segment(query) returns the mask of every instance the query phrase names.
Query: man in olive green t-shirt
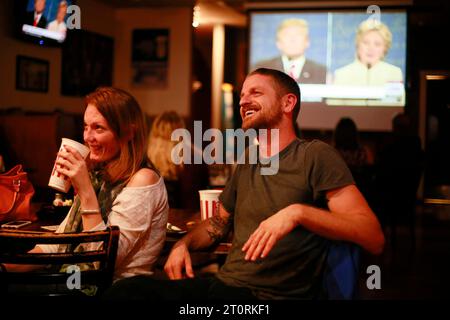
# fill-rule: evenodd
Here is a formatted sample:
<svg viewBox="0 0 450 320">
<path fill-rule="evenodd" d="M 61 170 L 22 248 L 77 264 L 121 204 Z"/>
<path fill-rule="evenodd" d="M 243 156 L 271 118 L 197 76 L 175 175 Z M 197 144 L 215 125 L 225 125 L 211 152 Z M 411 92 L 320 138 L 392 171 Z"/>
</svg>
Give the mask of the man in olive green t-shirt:
<svg viewBox="0 0 450 320">
<path fill-rule="evenodd" d="M 326 144 L 317 140 L 310 142 L 295 139 L 279 153 L 279 169 L 276 175 L 260 175 L 260 164 L 242 164 L 238 166 L 232 178 L 221 195 L 221 202 L 225 210 L 233 216 L 234 237 L 232 246 L 226 262 L 217 275 L 220 280 L 232 286 L 241 286 L 250 288 L 255 296 L 262 298 L 315 298 L 321 295 L 323 270 L 325 266 L 328 241 L 324 238 L 300 225 L 295 227 L 275 244 L 265 258 L 258 261 L 249 261 L 245 259 L 246 252 L 242 251 L 242 247 L 262 222 L 281 210 L 297 203 L 326 209 L 326 191 L 354 184 L 351 173 L 341 158 L 333 148 Z"/>
<path fill-rule="evenodd" d="M 354 183 L 349 170 L 333 148 L 319 141 L 305 142 L 295 136 L 294 124 L 300 110 L 300 90 L 294 80 L 282 72 L 274 70 L 261 68 L 254 71 L 247 76 L 241 92 L 240 104 L 243 130 L 254 129 L 265 129 L 268 137 L 272 131 L 277 131 L 279 140 L 259 138 L 258 153 L 266 159 L 277 161 L 277 171 L 273 175 L 261 173 L 265 162 L 239 164 L 235 172 L 222 193 L 219 215 L 202 222 L 174 245 L 164 268 L 169 278 L 176 281 L 158 281 L 146 278 L 125 280 L 113 288 L 111 297 L 161 299 L 314 299 L 323 297 L 321 287 L 329 240 L 340 240 L 355 243 L 373 254 L 380 254 L 384 245 L 384 237 L 379 222 Z M 234 228 L 233 240 L 229 255 L 217 275 L 211 279 L 195 278 L 189 251 L 205 249 L 220 241 L 232 227 Z"/>
</svg>

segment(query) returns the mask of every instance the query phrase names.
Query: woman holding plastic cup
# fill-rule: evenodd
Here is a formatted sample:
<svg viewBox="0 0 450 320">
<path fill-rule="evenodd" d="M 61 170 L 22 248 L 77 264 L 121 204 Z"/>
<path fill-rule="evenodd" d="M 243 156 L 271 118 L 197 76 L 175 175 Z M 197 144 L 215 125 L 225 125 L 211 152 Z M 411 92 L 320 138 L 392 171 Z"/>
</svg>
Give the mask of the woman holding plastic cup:
<svg viewBox="0 0 450 320">
<path fill-rule="evenodd" d="M 106 87 L 98 89 L 86 97 L 84 119 L 84 141 L 90 151 L 86 161 L 75 148 L 64 144 L 56 161 L 56 171 L 69 178 L 76 194 L 72 208 L 56 232 L 73 232 L 102 230 L 108 225 L 116 225 L 120 227 L 120 235 L 114 278 L 118 279 L 141 274 L 150 274 L 164 243 L 168 211 L 167 195 L 163 180 L 154 169 L 147 156 L 147 130 L 144 115 L 135 99 L 127 93 L 119 89 Z M 34 252 L 55 252 L 62 249 L 57 246 L 45 245 L 37 245 Z"/>
</svg>

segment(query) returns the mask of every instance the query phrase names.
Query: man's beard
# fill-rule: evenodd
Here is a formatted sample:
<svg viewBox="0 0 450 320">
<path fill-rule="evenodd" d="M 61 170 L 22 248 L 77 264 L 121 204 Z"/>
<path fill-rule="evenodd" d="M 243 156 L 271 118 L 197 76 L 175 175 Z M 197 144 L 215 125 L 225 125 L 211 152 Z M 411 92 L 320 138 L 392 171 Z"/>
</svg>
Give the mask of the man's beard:
<svg viewBox="0 0 450 320">
<path fill-rule="evenodd" d="M 262 109 L 246 121 L 244 118 L 242 126 L 243 131 L 251 128 L 256 130 L 263 129 L 267 129 L 274 128 L 278 127 L 279 123 L 280 123 L 282 118 L 282 113 L 281 108 L 278 104 L 277 106 L 270 110 L 269 114 L 263 113 Z"/>
</svg>

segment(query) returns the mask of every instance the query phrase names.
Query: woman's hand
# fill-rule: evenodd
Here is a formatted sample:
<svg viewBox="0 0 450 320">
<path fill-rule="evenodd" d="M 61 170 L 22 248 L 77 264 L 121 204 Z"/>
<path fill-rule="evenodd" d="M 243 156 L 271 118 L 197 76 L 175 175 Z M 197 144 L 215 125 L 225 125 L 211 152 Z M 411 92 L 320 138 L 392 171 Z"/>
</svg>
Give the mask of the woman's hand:
<svg viewBox="0 0 450 320">
<path fill-rule="evenodd" d="M 65 144 L 63 150 L 59 152 L 58 151 L 56 163 L 58 165 L 56 171 L 66 176 L 70 179 L 75 190 L 78 195 L 82 198 L 83 196 L 83 192 L 87 191 L 93 187 L 90 180 L 89 173 L 87 167 L 86 162 L 77 150 Z"/>
<path fill-rule="evenodd" d="M 92 185 L 87 167 L 86 162 L 77 150 L 69 146 L 64 145 L 64 149 L 58 153 L 58 157 L 56 163 L 59 167 L 57 165 L 57 172 L 69 177 L 76 192 L 80 199 L 81 208 L 89 210 L 98 210 L 98 213 L 86 215 L 82 215 L 83 226 L 83 230 L 90 230 L 102 222 L 98 201 L 94 189 Z"/>
</svg>

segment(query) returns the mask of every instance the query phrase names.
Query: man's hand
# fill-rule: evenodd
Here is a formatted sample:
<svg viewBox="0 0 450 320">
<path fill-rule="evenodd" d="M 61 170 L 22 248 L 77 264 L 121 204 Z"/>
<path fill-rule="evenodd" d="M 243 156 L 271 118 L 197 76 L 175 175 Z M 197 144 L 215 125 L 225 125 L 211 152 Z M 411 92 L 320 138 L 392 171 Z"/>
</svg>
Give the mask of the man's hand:
<svg viewBox="0 0 450 320">
<path fill-rule="evenodd" d="M 210 248 L 213 244 L 218 242 L 223 237 L 226 235 L 231 225 L 232 220 L 229 213 L 220 205 L 219 215 L 203 221 L 197 224 L 196 227 L 174 245 L 165 264 L 164 269 L 170 279 L 181 279 L 186 277 L 193 278 L 194 274 L 189 250 L 202 250 Z"/>
<path fill-rule="evenodd" d="M 195 276 L 193 271 L 191 259 L 187 245 L 184 242 L 180 241 L 175 244 L 170 253 L 166 263 L 164 267 L 164 270 L 168 276 L 172 280 L 180 279 L 184 278 L 183 273 L 183 269 L 185 269 L 187 277 L 192 278 Z"/>
<path fill-rule="evenodd" d="M 298 213 L 299 204 L 295 205 L 291 205 L 279 211 L 267 219 L 261 222 L 257 229 L 252 234 L 244 245 L 242 251 L 246 252 L 245 260 L 255 261 L 258 257 L 262 258 L 266 257 L 277 241 L 282 238 L 294 229 L 298 224 Z"/>
</svg>

